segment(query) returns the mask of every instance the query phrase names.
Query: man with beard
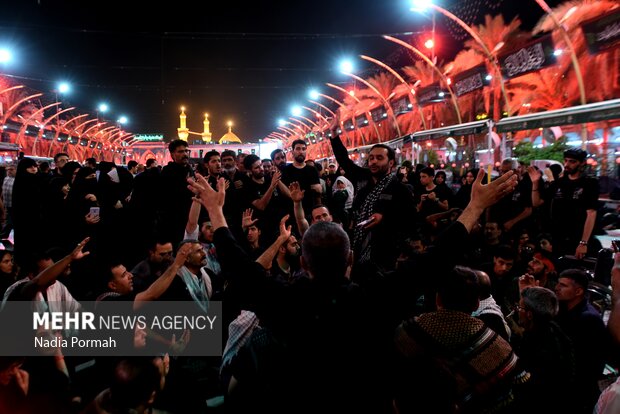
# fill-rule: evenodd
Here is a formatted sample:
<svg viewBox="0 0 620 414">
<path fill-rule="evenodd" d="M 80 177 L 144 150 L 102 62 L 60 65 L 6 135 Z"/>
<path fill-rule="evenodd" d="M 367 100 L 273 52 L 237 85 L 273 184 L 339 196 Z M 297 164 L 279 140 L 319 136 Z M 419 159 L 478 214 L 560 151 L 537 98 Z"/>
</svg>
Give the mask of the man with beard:
<svg viewBox="0 0 620 414">
<path fill-rule="evenodd" d="M 353 220 L 355 228 L 353 235 L 353 247 L 357 263 L 373 263 L 386 269 L 394 269 L 398 255 L 398 247 L 414 230 L 416 220 L 412 215 L 415 210 L 415 203 L 409 190 L 397 180 L 395 174 L 390 173 L 395 164 L 395 151 L 390 147 L 383 144 L 377 144 L 372 147 L 368 156 L 368 168 L 362 168 L 349 159 L 347 150 L 336 133 L 335 129 L 338 124 L 338 120 L 334 119 L 331 126 L 333 131 L 331 141 L 333 151 L 339 166 L 345 170 L 357 188 L 352 208 Z"/>
<path fill-rule="evenodd" d="M 267 240 L 273 240 L 276 236 L 274 233 L 277 229 L 279 218 L 286 214 L 289 194 L 289 190 L 281 181 L 281 174 L 280 170 L 276 170 L 271 178 L 266 178 L 263 167 L 263 163 L 258 156 L 254 154 L 250 154 L 244 159 L 245 169 L 250 174 L 250 178 L 247 182 L 245 188 L 245 203 L 250 205 L 259 213 L 258 216 L 266 233 L 264 236 Z"/>
<path fill-rule="evenodd" d="M 183 234 L 183 230 L 192 201 L 192 194 L 187 188 L 186 179 L 190 177 L 194 177 L 194 172 L 189 164 L 189 151 L 187 142 L 180 140 L 173 140 L 168 146 L 172 160 L 162 169 L 161 178 L 162 189 L 165 194 L 161 199 L 161 234 L 175 245 L 180 241 Z"/>
<path fill-rule="evenodd" d="M 281 191 L 286 190 L 286 187 L 280 183 L 281 173 L 278 169 L 271 180 L 266 180 L 262 162 L 256 154 L 249 154 L 244 160 L 244 165 L 246 170 L 250 175 L 250 179 L 247 184 L 246 189 L 246 194 L 251 205 L 256 209 L 261 211 L 265 211 L 272 198 L 276 187 L 280 187 Z"/>
<path fill-rule="evenodd" d="M 196 240 L 185 240 L 181 242 L 177 256 L 174 263 L 177 277 L 171 279 L 160 300 L 177 301 L 193 301 L 206 313 L 208 309 L 208 303 L 212 293 L 212 283 L 210 277 L 205 269 L 207 263 L 206 254 L 201 244 Z M 183 266 L 178 266 L 184 257 Z"/>
<path fill-rule="evenodd" d="M 275 172 L 273 163 L 271 159 L 267 158 L 261 160 L 265 176 L 267 179 L 271 179 L 272 176 Z"/>
<path fill-rule="evenodd" d="M 554 242 L 554 251 L 558 256 L 574 254 L 578 259 L 583 258 L 589 251 L 595 255 L 597 247 L 592 245 L 594 239 L 592 235 L 596 219 L 599 190 L 598 179 L 586 176 L 584 172 L 587 154 L 583 149 L 571 148 L 564 152 L 564 174 L 557 180 L 553 181 L 545 193 L 541 194 L 542 187 L 541 182 L 541 172 L 532 166 L 527 169 L 532 182 L 532 203 L 536 208 L 544 203 L 550 203 L 552 234 Z"/>
<path fill-rule="evenodd" d="M 246 207 L 246 202 L 244 195 L 248 180 L 248 176 L 237 168 L 236 157 L 234 151 L 230 150 L 226 150 L 221 153 L 222 176 L 228 181 L 228 186 L 226 192 L 226 201 L 224 209 L 224 213 L 231 226 L 238 232 L 241 224 L 240 220 L 243 212 Z M 215 182 L 211 179 L 212 186 Z"/>
<path fill-rule="evenodd" d="M 295 275 L 296 271 L 300 269 L 300 263 L 299 259 L 301 251 L 301 248 L 295 236 L 291 235 L 286 241 L 279 246 L 277 255 L 273 262 L 271 269 L 271 275 L 275 277 L 279 277 L 286 281 L 292 279 Z"/>
<path fill-rule="evenodd" d="M 280 170 L 282 170 L 286 167 L 287 163 L 286 159 L 286 155 L 282 149 L 275 149 L 270 155 L 270 157 L 273 163 L 274 167 L 275 167 Z"/>
<path fill-rule="evenodd" d="M 305 164 L 307 147 L 305 141 L 301 140 L 296 140 L 292 143 L 294 163 L 285 167 L 282 171 L 282 180 L 287 186 L 294 182 L 298 182 L 302 191 L 304 191 L 304 198 L 302 202 L 305 214 L 309 215 L 314 204 L 320 204 L 320 198 L 322 190 L 319 178 L 318 171 L 313 167 Z"/>
<path fill-rule="evenodd" d="M 131 271 L 133 275 L 134 291 L 140 292 L 146 289 L 158 278 L 162 275 L 166 268 L 168 268 L 172 262 L 173 258 L 173 244 L 165 241 L 155 241 L 150 247 L 148 253 L 148 257 L 144 260 L 138 263 Z"/>
</svg>

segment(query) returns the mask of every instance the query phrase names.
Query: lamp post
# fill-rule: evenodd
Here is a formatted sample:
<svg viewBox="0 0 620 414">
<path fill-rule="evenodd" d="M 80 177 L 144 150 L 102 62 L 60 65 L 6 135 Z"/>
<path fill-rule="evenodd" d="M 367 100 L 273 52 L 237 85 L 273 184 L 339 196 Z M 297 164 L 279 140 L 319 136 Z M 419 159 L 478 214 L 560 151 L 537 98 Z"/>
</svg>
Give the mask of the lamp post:
<svg viewBox="0 0 620 414">
<path fill-rule="evenodd" d="M 492 53 L 476 32 L 462 20 L 452 13 L 433 3 L 432 0 L 413 0 L 414 7 L 412 10 L 417 11 L 421 11 L 427 8 L 431 8 L 441 13 L 448 18 L 455 22 L 473 38 L 475 42 L 479 44 L 491 65 L 495 70 L 501 90 L 504 101 L 504 110 L 509 116 L 509 103 L 502 75 L 501 70 L 493 53 L 503 46 L 501 42 Z"/>
<path fill-rule="evenodd" d="M 371 57 L 363 55 L 359 55 L 363 59 L 372 62 L 385 69 L 390 73 L 406 87 L 409 94 L 414 102 L 415 102 L 419 112 L 423 127 L 423 129 L 427 129 L 424 114 L 417 98 L 414 87 L 413 85 L 409 85 L 401 75 L 396 71 L 385 63 Z"/>
<path fill-rule="evenodd" d="M 364 79 L 354 74 L 348 70 L 347 65 L 343 65 L 341 68 L 342 73 L 349 76 L 365 85 L 375 93 L 391 111 L 391 113 L 394 123 L 395 128 L 397 132 L 398 138 L 402 135 L 395 115 L 392 106 L 378 90 L 378 89 Z"/>
<path fill-rule="evenodd" d="M 303 134 L 305 134 L 311 132 L 311 127 L 296 119 L 292 117 L 287 118 L 290 120 L 291 125 L 296 125 L 299 127 Z M 305 128 L 308 130 L 304 131 L 304 129 Z"/>
<path fill-rule="evenodd" d="M 125 115 L 121 115 L 117 121 L 118 127 L 120 131 L 120 136 L 122 141 L 123 129 L 123 125 L 127 124 L 128 123 L 128 119 Z M 122 152 L 121 155 L 122 163 L 125 164 L 126 159 L 126 155 L 122 155 L 124 154 Z M 124 142 L 121 141 L 121 146 L 123 146 Z"/>
<path fill-rule="evenodd" d="M 97 107 L 97 119 L 101 118 L 100 117 L 100 114 L 105 114 L 109 109 L 109 108 L 108 104 L 104 103 L 100 103 Z"/>
<path fill-rule="evenodd" d="M 335 103 L 345 110 L 347 109 L 345 104 L 330 96 L 319 92 L 314 90 L 309 93 L 311 100 L 310 102 L 314 103 L 329 111 L 336 118 L 336 114 L 323 105 L 319 104 L 316 100 L 318 97 L 322 97 L 331 101 Z M 341 129 L 344 133 L 347 140 L 351 143 L 351 140 L 346 130 L 343 125 L 340 121 Z"/>
<path fill-rule="evenodd" d="M 577 56 L 575 52 L 573 44 L 567 31 L 561 23 L 553 13 L 551 9 L 544 0 L 535 0 L 538 5 L 545 11 L 561 34 L 563 39 L 570 54 L 573 68 L 576 76 L 580 93 L 580 100 L 583 106 L 587 103 L 584 83 L 582 74 Z M 587 131 L 586 124 L 582 124 L 581 139 L 582 137 L 582 149 L 586 149 L 587 135 Z M 566 18 L 576 10 L 573 6 L 563 18 Z"/>
<path fill-rule="evenodd" d="M 326 83 L 326 85 L 341 92 L 351 97 L 359 104 L 361 104 L 360 99 L 355 96 L 354 93 L 347 91 L 343 88 L 336 85 L 330 83 Z M 362 140 L 362 145 L 366 145 L 366 140 L 362 130 L 360 128 L 356 128 L 360 131 L 360 133 Z M 373 121 L 373 125 L 379 141 L 382 141 L 377 127 Z M 357 127 L 355 120 L 355 111 L 353 114 L 353 121 L 354 127 Z M 365 116 L 366 118 L 366 113 Z"/>
<path fill-rule="evenodd" d="M 460 110 L 456 96 L 447 78 L 435 64 L 423 53 L 416 48 L 401 40 L 390 36 L 382 36 L 387 40 L 391 41 L 400 45 L 412 51 L 421 58 L 428 64 L 432 67 L 435 72 L 437 72 L 440 77 L 444 82 L 449 91 L 459 124 L 462 123 L 461 115 L 460 114 Z"/>
</svg>

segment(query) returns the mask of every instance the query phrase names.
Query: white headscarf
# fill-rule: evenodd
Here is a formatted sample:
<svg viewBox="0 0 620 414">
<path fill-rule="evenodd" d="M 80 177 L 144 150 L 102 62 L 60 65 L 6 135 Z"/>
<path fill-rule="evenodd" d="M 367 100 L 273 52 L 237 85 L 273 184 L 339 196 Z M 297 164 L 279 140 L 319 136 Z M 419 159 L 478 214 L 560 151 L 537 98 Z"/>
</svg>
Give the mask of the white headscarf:
<svg viewBox="0 0 620 414">
<path fill-rule="evenodd" d="M 352 207 L 353 200 L 354 196 L 354 188 L 352 183 L 347 179 L 343 176 L 338 176 L 335 181 L 332 187 L 332 193 L 334 193 L 339 190 L 338 189 L 337 184 L 340 180 L 341 181 L 345 184 L 345 189 L 346 189 L 348 193 L 348 197 L 346 202 L 345 203 L 345 209 L 348 209 Z"/>
</svg>

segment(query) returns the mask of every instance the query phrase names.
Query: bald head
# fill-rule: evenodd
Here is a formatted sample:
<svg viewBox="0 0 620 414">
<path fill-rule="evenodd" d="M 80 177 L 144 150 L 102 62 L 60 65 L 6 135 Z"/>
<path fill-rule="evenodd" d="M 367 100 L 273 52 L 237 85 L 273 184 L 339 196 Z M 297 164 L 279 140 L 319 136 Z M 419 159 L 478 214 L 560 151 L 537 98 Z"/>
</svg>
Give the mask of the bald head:
<svg viewBox="0 0 620 414">
<path fill-rule="evenodd" d="M 480 291 L 479 294 L 479 299 L 481 300 L 486 299 L 491 296 L 491 281 L 489 276 L 485 272 L 478 270 L 475 271 L 477 277 Z"/>
</svg>

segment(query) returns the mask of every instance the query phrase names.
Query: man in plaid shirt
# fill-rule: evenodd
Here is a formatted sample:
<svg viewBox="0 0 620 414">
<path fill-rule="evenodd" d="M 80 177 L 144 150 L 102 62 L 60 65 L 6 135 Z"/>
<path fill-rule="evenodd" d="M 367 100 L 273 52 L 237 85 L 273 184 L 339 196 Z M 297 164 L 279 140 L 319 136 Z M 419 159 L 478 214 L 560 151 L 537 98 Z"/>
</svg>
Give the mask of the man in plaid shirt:
<svg viewBox="0 0 620 414">
<path fill-rule="evenodd" d="M 16 169 L 15 165 L 7 165 L 6 170 L 7 174 L 3 182 L 2 187 L 2 200 L 4 204 L 5 210 L 5 220 L 4 225 L 0 233 L 0 237 L 4 239 L 8 237 L 13 227 L 12 218 L 12 196 L 13 188 L 15 177 Z"/>
</svg>

